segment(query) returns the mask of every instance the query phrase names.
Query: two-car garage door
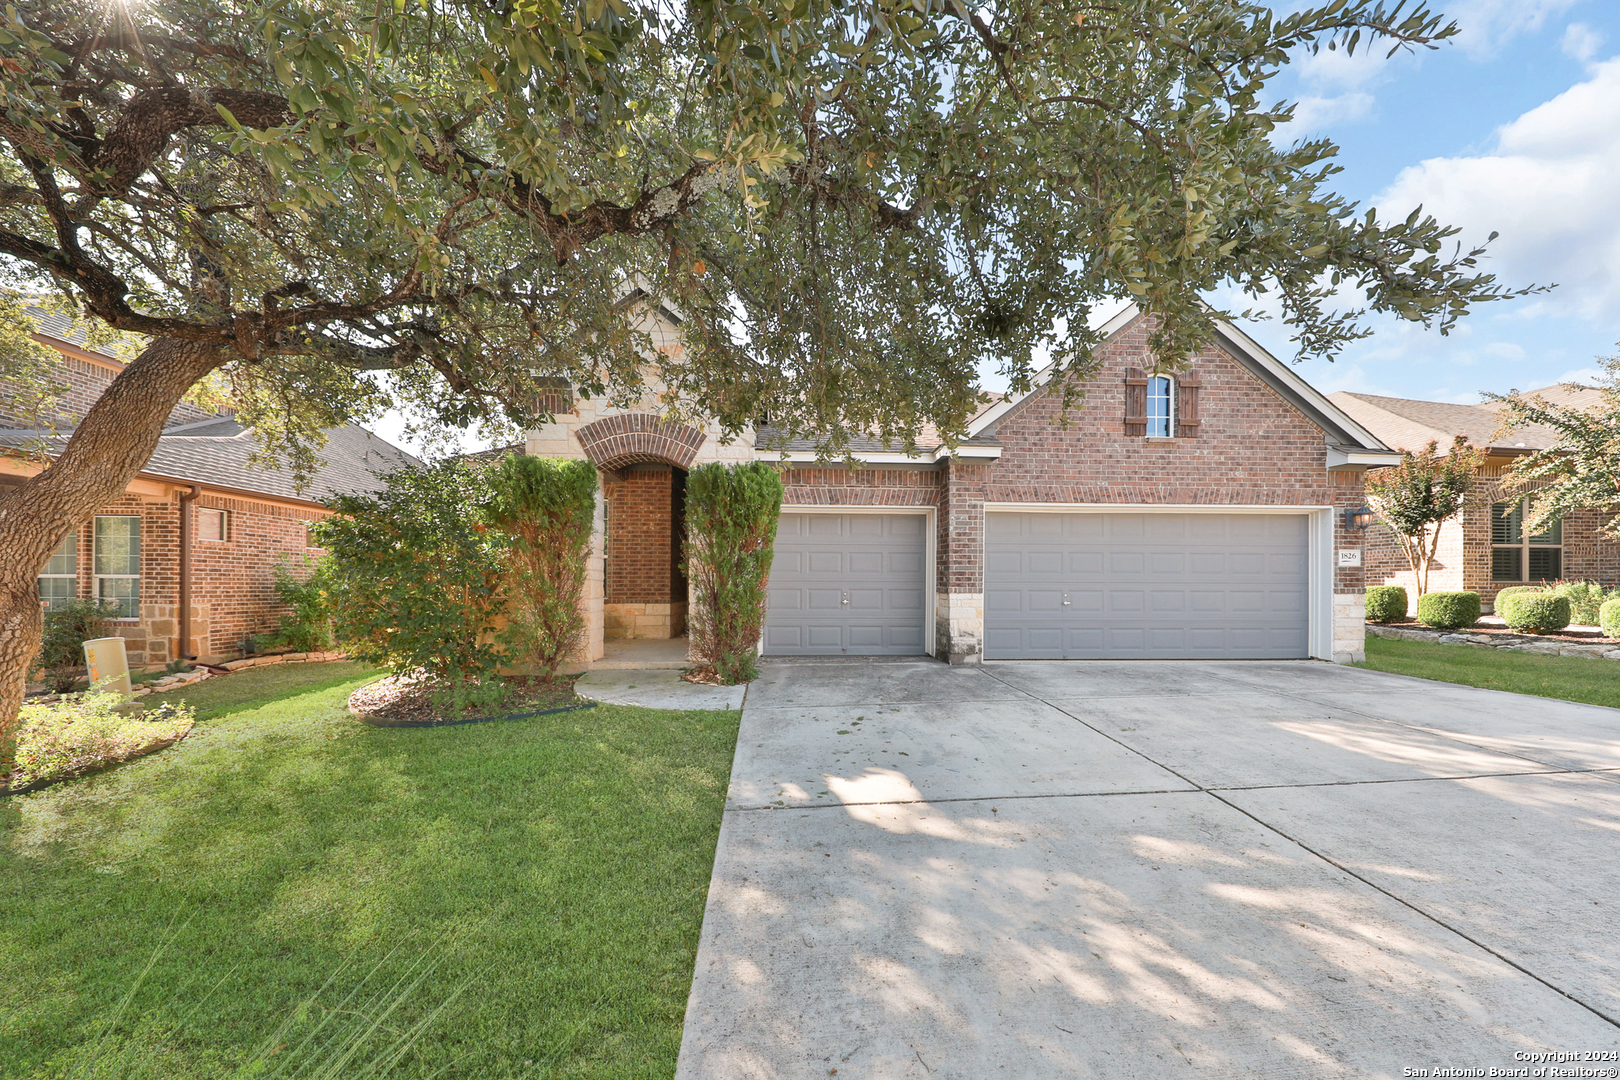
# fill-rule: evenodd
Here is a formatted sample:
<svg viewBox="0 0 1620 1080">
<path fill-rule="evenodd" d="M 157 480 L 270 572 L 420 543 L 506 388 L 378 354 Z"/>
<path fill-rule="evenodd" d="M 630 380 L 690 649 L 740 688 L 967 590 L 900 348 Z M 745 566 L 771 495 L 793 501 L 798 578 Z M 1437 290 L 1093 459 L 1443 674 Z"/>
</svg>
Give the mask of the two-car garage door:
<svg viewBox="0 0 1620 1080">
<path fill-rule="evenodd" d="M 1308 656 L 1308 517 L 1302 514 L 988 512 L 985 517 L 985 659 L 1302 658 Z"/>
<path fill-rule="evenodd" d="M 985 515 L 984 659 L 1224 659 L 1301 658 L 1309 656 L 1309 515 L 1302 513 L 1019 511 L 988 509 Z M 929 518 L 922 513 L 786 511 L 780 520 L 769 589 L 764 646 L 767 655 L 917 655 L 926 653 L 933 584 L 927 544 Z"/>
</svg>

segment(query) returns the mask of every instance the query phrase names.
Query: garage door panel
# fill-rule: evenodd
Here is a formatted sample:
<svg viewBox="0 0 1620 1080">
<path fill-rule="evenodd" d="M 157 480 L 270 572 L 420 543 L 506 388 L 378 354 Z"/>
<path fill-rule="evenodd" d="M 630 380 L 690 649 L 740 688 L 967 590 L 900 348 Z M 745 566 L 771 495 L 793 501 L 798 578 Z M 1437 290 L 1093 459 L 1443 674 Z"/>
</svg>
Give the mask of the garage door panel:
<svg viewBox="0 0 1620 1080">
<path fill-rule="evenodd" d="M 986 514 L 985 645 L 987 658 L 1292 658 L 1308 656 L 1308 521 L 1304 514 L 1210 514 L 992 513 Z"/>
<path fill-rule="evenodd" d="M 926 643 L 926 516 L 921 514 L 861 514 L 787 511 L 780 517 L 770 581 L 765 640 L 768 655 L 922 654 Z M 1007 570 L 1018 574 L 1022 561 L 1014 555 Z"/>
</svg>

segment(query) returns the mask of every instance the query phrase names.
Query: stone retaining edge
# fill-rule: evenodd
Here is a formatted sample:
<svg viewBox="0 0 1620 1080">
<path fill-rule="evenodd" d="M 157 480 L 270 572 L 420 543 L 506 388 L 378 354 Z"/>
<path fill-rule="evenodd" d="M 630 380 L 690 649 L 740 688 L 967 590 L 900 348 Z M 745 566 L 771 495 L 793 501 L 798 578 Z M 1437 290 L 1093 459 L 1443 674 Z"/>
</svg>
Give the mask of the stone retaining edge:
<svg viewBox="0 0 1620 1080">
<path fill-rule="evenodd" d="M 1531 635 L 1494 636 L 1434 630 L 1392 627 L 1369 623 L 1366 628 L 1368 635 L 1397 640 L 1427 641 L 1434 643 L 1516 651 L 1537 654 L 1620 660 L 1620 645 L 1588 645 L 1563 643 Z"/>
</svg>

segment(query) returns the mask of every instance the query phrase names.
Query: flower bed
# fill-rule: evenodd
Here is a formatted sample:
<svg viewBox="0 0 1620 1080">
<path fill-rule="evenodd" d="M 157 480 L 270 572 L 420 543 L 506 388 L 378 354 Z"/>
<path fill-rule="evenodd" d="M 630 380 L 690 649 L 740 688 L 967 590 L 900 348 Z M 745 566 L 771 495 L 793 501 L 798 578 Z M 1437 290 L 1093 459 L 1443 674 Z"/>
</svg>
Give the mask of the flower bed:
<svg viewBox="0 0 1620 1080">
<path fill-rule="evenodd" d="M 166 704 L 147 712 L 120 712 L 121 700 L 117 694 L 91 693 L 50 702 L 26 703 L 19 712 L 16 769 L 11 778 L 11 793 L 19 793 L 126 761 L 166 748 L 185 737 L 194 725 L 190 708 Z"/>
<path fill-rule="evenodd" d="M 501 679 L 499 691 L 477 701 L 478 691 L 469 691 L 467 700 L 458 709 L 447 686 L 420 673 L 387 677 L 359 688 L 349 697 L 349 711 L 360 719 L 385 725 L 416 725 L 465 722 L 572 707 L 584 703 L 573 691 L 573 678 L 563 677 L 548 683 L 541 679 L 518 676 Z"/>
</svg>

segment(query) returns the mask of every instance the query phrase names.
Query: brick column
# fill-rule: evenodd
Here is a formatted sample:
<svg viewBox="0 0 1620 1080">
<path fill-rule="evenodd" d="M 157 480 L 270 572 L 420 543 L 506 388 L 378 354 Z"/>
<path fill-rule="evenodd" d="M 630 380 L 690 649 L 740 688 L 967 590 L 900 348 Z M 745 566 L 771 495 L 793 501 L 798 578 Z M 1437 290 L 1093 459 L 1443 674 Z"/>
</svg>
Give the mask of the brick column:
<svg viewBox="0 0 1620 1080">
<path fill-rule="evenodd" d="M 979 464 L 966 464 L 953 460 L 948 463 L 947 477 L 939 514 L 939 577 L 936 610 L 936 655 L 952 664 L 973 664 L 982 661 L 984 621 L 983 550 L 984 546 L 984 486 L 990 466 Z"/>
</svg>

